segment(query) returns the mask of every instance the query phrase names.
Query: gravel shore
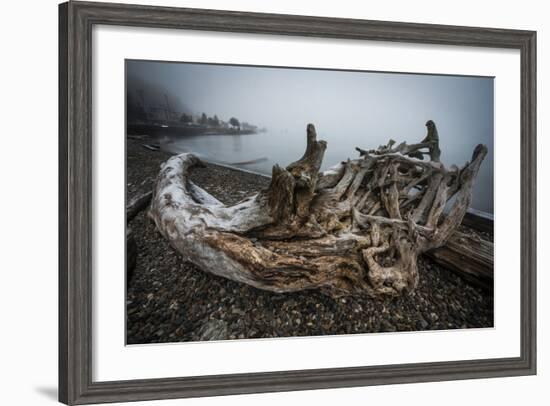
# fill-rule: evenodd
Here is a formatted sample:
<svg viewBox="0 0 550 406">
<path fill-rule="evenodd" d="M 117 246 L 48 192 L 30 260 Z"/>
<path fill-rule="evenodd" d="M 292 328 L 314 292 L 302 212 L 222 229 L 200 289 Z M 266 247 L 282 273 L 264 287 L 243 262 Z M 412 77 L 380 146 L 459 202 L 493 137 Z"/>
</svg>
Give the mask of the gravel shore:
<svg viewBox="0 0 550 406">
<path fill-rule="evenodd" d="M 360 333 L 493 327 L 493 295 L 468 284 L 459 277 L 422 256 L 419 260 L 420 283 L 415 292 L 405 297 L 389 299 L 348 298 L 335 300 L 314 291 L 286 294 L 275 294 L 209 274 L 182 260 L 159 233 L 143 210 L 127 225 L 132 229 L 138 249 L 137 264 L 132 277 L 127 284 L 127 343 L 132 344 L 249 338 L 328 335 Z M 207 168 L 194 170 L 192 180 L 224 203 L 233 204 L 268 185 L 269 178 L 208 163 Z M 171 154 L 162 150 L 152 152 L 141 144 L 156 144 L 155 139 L 130 137 L 127 141 L 127 200 L 151 189 L 160 166 Z"/>
</svg>

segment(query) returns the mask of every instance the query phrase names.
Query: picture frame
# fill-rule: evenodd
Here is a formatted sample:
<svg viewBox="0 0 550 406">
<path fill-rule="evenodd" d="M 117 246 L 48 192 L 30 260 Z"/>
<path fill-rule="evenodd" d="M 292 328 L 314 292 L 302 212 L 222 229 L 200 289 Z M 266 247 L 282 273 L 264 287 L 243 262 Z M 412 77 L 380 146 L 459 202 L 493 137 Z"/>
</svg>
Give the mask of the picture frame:
<svg viewBox="0 0 550 406">
<path fill-rule="evenodd" d="M 536 374 L 536 33 L 531 31 L 405 23 L 226 11 L 80 2 L 71 1 L 59 5 L 59 400 L 66 404 L 77 404 L 130 401 L 331 388 L 511 376 Z M 355 367 L 293 370 L 284 371 L 116 381 L 94 381 L 92 375 L 93 348 L 92 341 L 92 265 L 94 258 L 92 247 L 92 65 L 92 27 L 99 24 L 104 25 L 161 28 L 253 34 L 272 34 L 305 37 L 481 47 L 520 50 L 521 124 L 520 142 L 521 150 L 521 266 L 520 357 Z"/>
</svg>

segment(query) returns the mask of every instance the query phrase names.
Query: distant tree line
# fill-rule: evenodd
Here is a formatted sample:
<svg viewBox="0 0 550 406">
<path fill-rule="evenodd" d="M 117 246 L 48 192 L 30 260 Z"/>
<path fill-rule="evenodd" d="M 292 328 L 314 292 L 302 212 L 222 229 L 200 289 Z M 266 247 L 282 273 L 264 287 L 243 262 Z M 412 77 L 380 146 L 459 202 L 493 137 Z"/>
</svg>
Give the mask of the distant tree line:
<svg viewBox="0 0 550 406">
<path fill-rule="evenodd" d="M 234 117 L 231 117 L 229 121 L 229 122 L 232 126 L 237 127 L 240 129 L 240 123 L 238 119 Z"/>
<path fill-rule="evenodd" d="M 214 115 L 212 118 L 203 112 L 201 115 L 195 118 L 192 114 L 183 113 L 180 118 L 180 122 L 184 123 L 189 124 L 195 123 L 203 126 L 218 127 L 226 127 L 229 125 L 238 129 L 239 130 L 243 129 L 248 130 L 255 130 L 258 128 L 245 122 L 241 123 L 236 117 L 231 117 L 227 123 L 219 119 L 217 115 Z"/>
</svg>

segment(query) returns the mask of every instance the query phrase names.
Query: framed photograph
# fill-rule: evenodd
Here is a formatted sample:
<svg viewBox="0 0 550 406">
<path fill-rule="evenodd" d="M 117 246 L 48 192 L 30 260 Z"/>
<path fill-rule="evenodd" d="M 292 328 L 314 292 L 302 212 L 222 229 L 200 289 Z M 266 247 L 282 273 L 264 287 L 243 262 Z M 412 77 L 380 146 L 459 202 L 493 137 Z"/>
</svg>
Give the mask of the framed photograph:
<svg viewBox="0 0 550 406">
<path fill-rule="evenodd" d="M 60 159 L 59 400 L 67 405 L 525 375 L 536 374 L 536 224 L 536 32 L 528 31 L 99 3 L 67 2 L 59 7 L 59 155 Z"/>
</svg>

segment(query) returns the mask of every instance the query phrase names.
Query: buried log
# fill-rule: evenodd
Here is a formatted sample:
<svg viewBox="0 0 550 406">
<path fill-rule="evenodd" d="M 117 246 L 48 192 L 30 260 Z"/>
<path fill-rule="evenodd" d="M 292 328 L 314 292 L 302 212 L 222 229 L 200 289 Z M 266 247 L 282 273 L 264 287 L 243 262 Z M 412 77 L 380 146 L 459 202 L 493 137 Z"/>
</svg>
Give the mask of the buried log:
<svg viewBox="0 0 550 406">
<path fill-rule="evenodd" d="M 152 192 L 150 191 L 131 198 L 126 207 L 126 220 L 127 224 L 126 233 L 126 269 L 127 281 L 131 281 L 137 261 L 137 245 L 132 231 L 128 224 L 133 218 L 148 206 L 152 198 Z"/>
<path fill-rule="evenodd" d="M 127 283 L 132 279 L 136 265 L 137 259 L 137 245 L 135 240 L 131 229 L 127 226 L 126 233 L 126 271 Z"/>
<path fill-rule="evenodd" d="M 456 273 L 472 284 L 488 291 L 493 291 L 493 283 L 494 279 L 493 272 L 494 268 L 493 243 L 482 239 L 474 235 L 465 234 L 457 231 L 448 240 L 445 245 L 426 252 L 425 255 L 432 259 L 436 263 Z"/>
<path fill-rule="evenodd" d="M 484 212 L 470 208 L 465 215 L 462 224 L 475 230 L 483 232 L 492 233 L 494 232 L 494 217 L 492 214 Z"/>
<path fill-rule="evenodd" d="M 152 193 L 150 190 L 149 192 L 143 193 L 139 195 L 132 198 L 128 203 L 126 207 L 126 222 L 129 223 L 138 213 L 147 208 L 151 201 L 152 197 Z"/>
<path fill-rule="evenodd" d="M 343 162 L 323 173 L 319 172 L 327 144 L 317 140 L 314 125 L 307 125 L 307 148 L 302 158 L 284 168 L 274 165 L 270 187 L 232 206 L 227 206 L 190 181 L 189 172 L 202 163 L 192 154 L 175 155 L 162 165 L 154 190 L 149 214 L 160 232 L 183 257 L 208 272 L 273 292 L 289 292 L 315 288 L 332 297 L 351 295 L 399 295 L 413 290 L 418 284 L 417 257 L 422 253 L 443 245 L 460 224 L 470 203 L 474 181 L 487 151 L 485 146 L 477 145 L 470 161 L 460 169 L 454 166 L 447 168 L 440 162 L 439 140 L 434 122 L 430 121 L 426 125 L 429 133 L 421 143 L 409 145 L 403 142 L 395 147 L 393 141 L 375 150 L 359 150 L 361 157 Z M 450 198 L 454 198 L 445 215 L 444 210 Z M 430 156 L 430 160 L 423 160 L 424 155 Z"/>
</svg>

